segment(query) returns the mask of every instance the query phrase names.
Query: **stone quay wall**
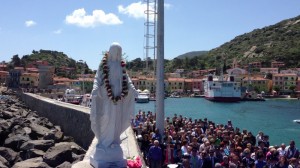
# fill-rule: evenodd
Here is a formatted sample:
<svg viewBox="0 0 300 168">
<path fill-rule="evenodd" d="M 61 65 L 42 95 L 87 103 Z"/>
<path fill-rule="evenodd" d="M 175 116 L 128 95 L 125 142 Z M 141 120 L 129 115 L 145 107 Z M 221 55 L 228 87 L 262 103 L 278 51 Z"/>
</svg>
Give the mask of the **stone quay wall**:
<svg viewBox="0 0 300 168">
<path fill-rule="evenodd" d="M 94 137 L 94 134 L 91 129 L 89 115 L 90 117 L 90 112 L 89 108 L 84 107 L 61 102 L 57 100 L 47 98 L 37 95 L 30 93 L 20 93 L 19 98 L 31 109 L 37 111 L 38 115 L 44 117 L 48 118 L 53 124 L 61 126 L 62 130 L 68 135 L 73 137 L 75 142 L 83 148 L 87 150 L 89 147 Z"/>
</svg>

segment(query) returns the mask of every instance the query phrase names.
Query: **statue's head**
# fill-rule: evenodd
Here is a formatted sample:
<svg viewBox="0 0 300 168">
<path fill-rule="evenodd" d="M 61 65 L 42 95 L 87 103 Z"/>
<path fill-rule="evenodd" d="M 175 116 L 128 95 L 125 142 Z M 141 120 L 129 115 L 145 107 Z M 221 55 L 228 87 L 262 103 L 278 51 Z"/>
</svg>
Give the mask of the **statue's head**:
<svg viewBox="0 0 300 168">
<path fill-rule="evenodd" d="M 121 61 L 122 59 L 122 48 L 120 44 L 116 42 L 115 42 L 113 43 L 112 43 L 110 47 L 108 56 L 108 60 L 113 61 Z"/>
</svg>

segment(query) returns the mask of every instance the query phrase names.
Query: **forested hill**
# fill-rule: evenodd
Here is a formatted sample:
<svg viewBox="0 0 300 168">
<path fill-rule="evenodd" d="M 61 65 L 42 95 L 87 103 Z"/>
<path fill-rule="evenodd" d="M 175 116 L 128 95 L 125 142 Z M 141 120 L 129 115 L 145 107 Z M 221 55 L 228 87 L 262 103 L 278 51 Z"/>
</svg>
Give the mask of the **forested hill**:
<svg viewBox="0 0 300 168">
<path fill-rule="evenodd" d="M 220 59 L 222 56 L 228 65 L 232 63 L 234 57 L 241 64 L 246 64 L 252 61 L 259 61 L 263 62 L 266 66 L 270 65 L 270 61 L 283 61 L 286 65 L 287 68 L 296 67 L 300 67 L 300 16 L 285 20 L 282 21 L 274 25 L 268 26 L 261 29 L 256 29 L 251 32 L 238 36 L 232 40 L 208 52 L 207 55 L 211 63 L 214 62 L 216 57 Z"/>
<path fill-rule="evenodd" d="M 183 59 L 188 58 L 190 59 L 194 57 L 201 56 L 205 56 L 203 55 L 207 54 L 207 51 L 192 51 L 178 56 L 175 58 L 179 59 Z"/>
<path fill-rule="evenodd" d="M 82 62 L 76 61 L 68 56 L 62 52 L 48 50 L 44 50 L 42 49 L 38 51 L 33 50 L 31 54 L 22 56 L 20 59 L 18 55 L 14 55 L 12 58 L 12 61 L 10 62 L 10 66 L 14 67 L 16 66 L 20 66 L 25 67 L 29 64 L 36 61 L 48 61 L 49 64 L 55 67 L 56 70 L 61 68 L 64 67 L 74 68 L 76 72 L 75 74 L 77 73 L 81 73 L 82 68 L 84 68 L 85 72 L 86 73 L 90 73 L 92 72 L 84 61 L 84 59 Z"/>
<path fill-rule="evenodd" d="M 186 57 L 183 59 L 177 59 L 182 57 L 177 57 L 174 59 L 166 62 L 166 71 L 171 72 L 178 68 L 182 68 L 187 70 L 211 68 L 223 66 L 223 68 L 230 68 L 235 58 L 237 63 L 241 65 L 245 65 L 253 61 L 261 61 L 265 67 L 269 67 L 272 61 L 280 61 L 284 62 L 287 68 L 300 67 L 300 16 L 285 20 L 273 25 L 258 29 L 252 31 L 236 37 L 232 40 L 224 44 L 201 55 L 194 57 Z"/>
</svg>

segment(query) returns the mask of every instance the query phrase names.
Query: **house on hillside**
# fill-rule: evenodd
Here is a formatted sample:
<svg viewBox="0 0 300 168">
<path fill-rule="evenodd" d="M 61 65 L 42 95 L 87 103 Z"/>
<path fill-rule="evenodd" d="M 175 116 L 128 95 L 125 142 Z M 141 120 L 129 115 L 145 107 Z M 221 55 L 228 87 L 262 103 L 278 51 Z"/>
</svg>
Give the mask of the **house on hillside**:
<svg viewBox="0 0 300 168">
<path fill-rule="evenodd" d="M 203 81 L 204 80 L 199 78 L 197 79 L 184 79 L 184 91 L 194 93 L 198 93 L 200 94 L 204 92 Z"/>
<path fill-rule="evenodd" d="M 25 88 L 37 88 L 39 83 L 39 74 L 37 73 L 29 73 L 25 72 L 27 73 L 22 73 L 20 77 L 20 87 Z"/>
<path fill-rule="evenodd" d="M 242 78 L 241 82 L 241 86 L 248 88 L 258 91 L 258 93 L 261 93 L 262 91 L 266 93 L 270 92 L 272 89 L 272 81 L 270 79 L 266 79 L 259 76 L 250 76 L 252 77 L 248 77 Z"/>
<path fill-rule="evenodd" d="M 8 87 L 14 88 L 18 88 L 20 83 L 20 77 L 23 72 L 24 74 L 24 68 L 22 67 L 14 67 L 16 68 L 9 71 L 8 83 Z"/>
<path fill-rule="evenodd" d="M 0 86 L 7 86 L 8 84 L 9 72 L 7 71 L 0 71 Z"/>
<path fill-rule="evenodd" d="M 260 68 L 260 73 L 263 74 L 271 73 L 272 74 L 278 74 L 279 72 L 278 73 L 278 68 Z"/>
<path fill-rule="evenodd" d="M 284 62 L 278 61 L 272 61 L 271 64 L 271 68 L 279 68 L 285 66 Z"/>
<path fill-rule="evenodd" d="M 184 87 L 185 89 L 184 83 L 185 85 L 184 78 L 168 78 L 168 83 L 167 90 L 170 92 L 184 92 Z"/>
<path fill-rule="evenodd" d="M 296 87 L 298 81 L 296 80 L 298 79 L 296 74 L 274 74 L 272 78 L 273 84 L 273 88 L 277 87 L 278 88 L 280 89 L 280 94 L 289 94 L 293 92 L 294 91 L 290 90 L 290 87 Z"/>
<path fill-rule="evenodd" d="M 1 63 L 0 66 L 0 71 L 7 71 L 8 69 L 7 64 L 3 63 Z"/>
<path fill-rule="evenodd" d="M 283 74 L 297 74 L 298 77 L 300 77 L 300 68 L 292 68 L 285 70 L 281 70 L 280 73 Z"/>
</svg>

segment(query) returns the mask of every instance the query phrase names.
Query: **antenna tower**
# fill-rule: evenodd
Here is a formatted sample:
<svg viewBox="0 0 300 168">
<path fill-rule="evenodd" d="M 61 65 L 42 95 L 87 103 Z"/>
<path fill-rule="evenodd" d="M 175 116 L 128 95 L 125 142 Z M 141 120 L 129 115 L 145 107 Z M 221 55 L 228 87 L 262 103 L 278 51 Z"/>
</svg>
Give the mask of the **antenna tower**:
<svg viewBox="0 0 300 168">
<path fill-rule="evenodd" d="M 145 70 L 147 74 L 149 71 L 148 59 L 149 59 L 151 53 L 153 55 L 154 63 L 153 62 L 154 68 L 153 66 L 154 70 L 153 72 L 155 73 L 155 68 L 156 50 L 156 26 L 157 4 L 156 0 L 144 0 L 147 6 L 147 8 L 144 12 L 146 16 L 146 20 L 144 24 L 145 28 L 145 32 L 144 39 L 145 37 L 144 50 L 145 57 L 146 69 Z"/>
</svg>

